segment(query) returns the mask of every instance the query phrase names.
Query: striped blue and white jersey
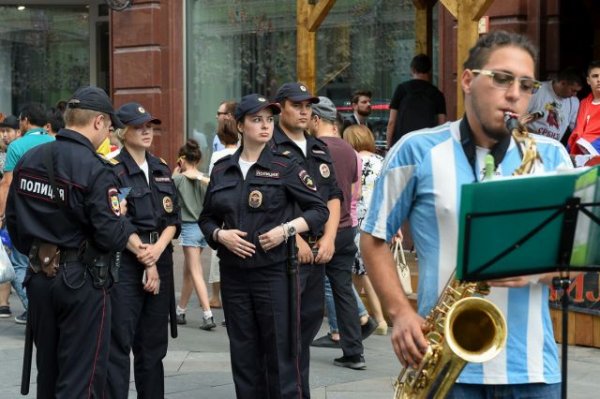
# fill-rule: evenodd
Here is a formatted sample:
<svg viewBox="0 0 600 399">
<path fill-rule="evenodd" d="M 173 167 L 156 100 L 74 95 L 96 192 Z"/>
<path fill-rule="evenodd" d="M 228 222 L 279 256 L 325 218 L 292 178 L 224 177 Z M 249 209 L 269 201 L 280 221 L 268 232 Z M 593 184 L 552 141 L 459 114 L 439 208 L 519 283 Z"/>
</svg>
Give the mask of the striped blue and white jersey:
<svg viewBox="0 0 600 399">
<path fill-rule="evenodd" d="M 461 186 L 481 179 L 483 175 L 483 159 L 489 150 L 476 148 L 477 166 L 472 168 L 460 143 L 459 120 L 433 128 L 416 131 L 406 135 L 392 147 L 386 157 L 380 177 L 376 183 L 368 212 L 361 229 L 377 238 L 389 241 L 406 219 L 410 222 L 415 247 L 419 257 L 418 308 L 419 314 L 426 316 L 435 303 L 456 267 L 460 197 Z M 553 334 L 548 304 L 549 288 L 542 284 L 531 284 L 521 288 L 493 288 L 488 298 L 498 306 L 506 317 L 508 328 L 507 346 L 496 358 L 483 364 L 468 364 L 459 378 L 459 382 L 481 384 L 514 384 L 539 382 L 552 383 L 560 382 L 557 348 Z M 565 149 L 558 141 L 534 134 L 543 163 L 541 170 L 551 171 L 561 167 L 571 168 L 570 159 Z M 497 173 L 509 175 L 522 163 L 517 144 L 512 140 Z"/>
</svg>

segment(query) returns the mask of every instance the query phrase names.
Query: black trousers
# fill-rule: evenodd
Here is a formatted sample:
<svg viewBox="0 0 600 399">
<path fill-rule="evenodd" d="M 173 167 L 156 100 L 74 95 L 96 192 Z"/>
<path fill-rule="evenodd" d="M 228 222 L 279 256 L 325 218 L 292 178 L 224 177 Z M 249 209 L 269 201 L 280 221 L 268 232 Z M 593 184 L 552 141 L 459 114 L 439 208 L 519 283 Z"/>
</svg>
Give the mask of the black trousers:
<svg viewBox="0 0 600 399">
<path fill-rule="evenodd" d="M 348 356 L 363 353 L 358 309 L 352 289 L 352 266 L 357 249 L 354 242 L 355 228 L 338 229 L 335 242 L 335 252 L 330 262 L 324 265 L 315 264 L 309 265 L 301 265 L 300 270 L 301 292 L 301 326 L 302 330 L 300 362 L 301 368 L 303 398 L 310 398 L 309 381 L 310 357 L 310 345 L 315 338 L 322 324 L 324 313 L 324 278 L 326 274 L 330 281 L 334 297 L 343 353 Z"/>
<path fill-rule="evenodd" d="M 290 314 L 289 303 L 289 283 L 285 263 L 249 269 L 245 269 L 221 264 L 221 290 L 229 340 L 233 378 L 238 399 L 251 399 L 264 398 L 275 399 L 300 398 L 300 380 L 298 359 L 290 356 L 290 336 L 289 321 L 294 315 Z"/>
<path fill-rule="evenodd" d="M 154 295 L 143 290 L 142 279 L 144 268 L 130 251 L 123 251 L 121 268 L 119 272 L 119 283 L 115 284 L 111 292 L 111 298 L 113 305 L 110 351 L 107 388 L 104 398 L 124 399 L 128 397 L 130 374 L 130 351 L 134 353 L 134 372 L 136 389 L 138 398 L 164 398 L 164 371 L 162 360 L 166 355 L 168 344 L 168 326 L 169 308 L 172 294 L 170 289 L 173 272 L 172 247 L 168 246 L 157 263 L 158 270 L 161 281 L 159 295 Z"/>
<path fill-rule="evenodd" d="M 110 337 L 111 304 L 107 290 L 94 288 L 91 279 L 83 265 L 78 262 L 68 262 L 60 265 L 57 277 L 49 278 L 42 273 L 29 273 L 25 281 L 29 301 L 28 320 L 31 326 L 36 347 L 37 381 L 37 398 L 101 398 L 106 382 Z"/>
</svg>

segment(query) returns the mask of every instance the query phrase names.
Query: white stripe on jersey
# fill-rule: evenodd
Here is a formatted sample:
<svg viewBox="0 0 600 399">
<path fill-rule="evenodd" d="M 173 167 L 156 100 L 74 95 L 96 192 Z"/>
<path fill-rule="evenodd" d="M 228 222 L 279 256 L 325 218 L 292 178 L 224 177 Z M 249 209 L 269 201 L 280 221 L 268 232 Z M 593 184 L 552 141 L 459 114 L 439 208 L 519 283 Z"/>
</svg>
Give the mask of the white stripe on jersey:
<svg viewBox="0 0 600 399">
<path fill-rule="evenodd" d="M 541 308 L 542 304 L 541 301 L 544 296 L 541 290 L 548 290 L 547 286 L 540 284 L 530 284 L 529 299 L 529 310 L 527 330 L 527 346 L 528 372 L 529 376 L 544 376 L 544 361 L 543 357 L 544 335 L 542 313 L 536 310 Z"/>
<path fill-rule="evenodd" d="M 504 347 L 501 352 L 493 359 L 487 362 L 483 363 L 484 379 L 484 384 L 507 384 L 508 380 L 506 371 L 507 369 L 507 351 Z M 500 310 L 507 320 L 508 304 L 508 298 L 509 288 L 493 287 L 490 292 L 490 293 L 486 298 L 493 302 Z"/>
</svg>

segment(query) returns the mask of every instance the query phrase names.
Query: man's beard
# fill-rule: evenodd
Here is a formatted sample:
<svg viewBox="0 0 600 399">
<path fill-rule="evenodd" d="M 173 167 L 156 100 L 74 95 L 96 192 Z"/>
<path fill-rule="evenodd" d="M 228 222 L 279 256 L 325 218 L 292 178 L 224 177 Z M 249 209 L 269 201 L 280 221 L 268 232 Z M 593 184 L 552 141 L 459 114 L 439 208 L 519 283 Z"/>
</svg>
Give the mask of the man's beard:
<svg viewBox="0 0 600 399">
<path fill-rule="evenodd" d="M 357 109 L 357 113 L 361 116 L 368 117 L 371 113 L 372 112 L 371 108 L 366 109 L 368 110 L 363 110 Z"/>
</svg>

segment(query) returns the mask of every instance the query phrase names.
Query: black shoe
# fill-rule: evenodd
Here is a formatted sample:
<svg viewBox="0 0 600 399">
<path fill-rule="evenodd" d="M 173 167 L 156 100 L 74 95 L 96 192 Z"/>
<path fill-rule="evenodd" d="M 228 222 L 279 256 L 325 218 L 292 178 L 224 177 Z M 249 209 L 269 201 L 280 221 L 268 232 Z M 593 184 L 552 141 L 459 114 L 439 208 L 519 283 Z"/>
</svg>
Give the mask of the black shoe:
<svg viewBox="0 0 600 399">
<path fill-rule="evenodd" d="M 334 365 L 342 367 L 350 368 L 356 370 L 361 370 L 366 369 L 366 365 L 365 360 L 363 355 L 353 355 L 351 356 L 345 356 L 335 359 L 334 360 Z"/>
<path fill-rule="evenodd" d="M 364 340 L 368 338 L 377 328 L 378 324 L 377 323 L 373 318 L 369 317 L 367 322 L 363 325 L 361 325 L 361 334 L 362 340 Z"/>
<path fill-rule="evenodd" d="M 203 318 L 203 323 L 199 328 L 206 331 L 209 331 L 217 327 L 214 321 L 214 317 L 209 317 L 211 318 Z"/>
<path fill-rule="evenodd" d="M 15 322 L 18 324 L 27 324 L 27 310 L 20 315 L 15 317 Z"/>
<path fill-rule="evenodd" d="M 311 345 L 309 345 L 315 347 L 332 348 L 340 348 L 340 344 L 339 340 L 333 340 L 331 334 L 332 333 L 327 333 L 327 335 L 323 336 L 312 341 Z"/>
<path fill-rule="evenodd" d="M 8 318 L 12 316 L 12 313 L 9 306 L 0 306 L 0 318 Z"/>
<path fill-rule="evenodd" d="M 176 317 L 177 324 L 179 325 L 183 325 L 187 324 L 186 317 L 185 313 L 181 313 L 183 314 L 178 314 Z"/>
</svg>

